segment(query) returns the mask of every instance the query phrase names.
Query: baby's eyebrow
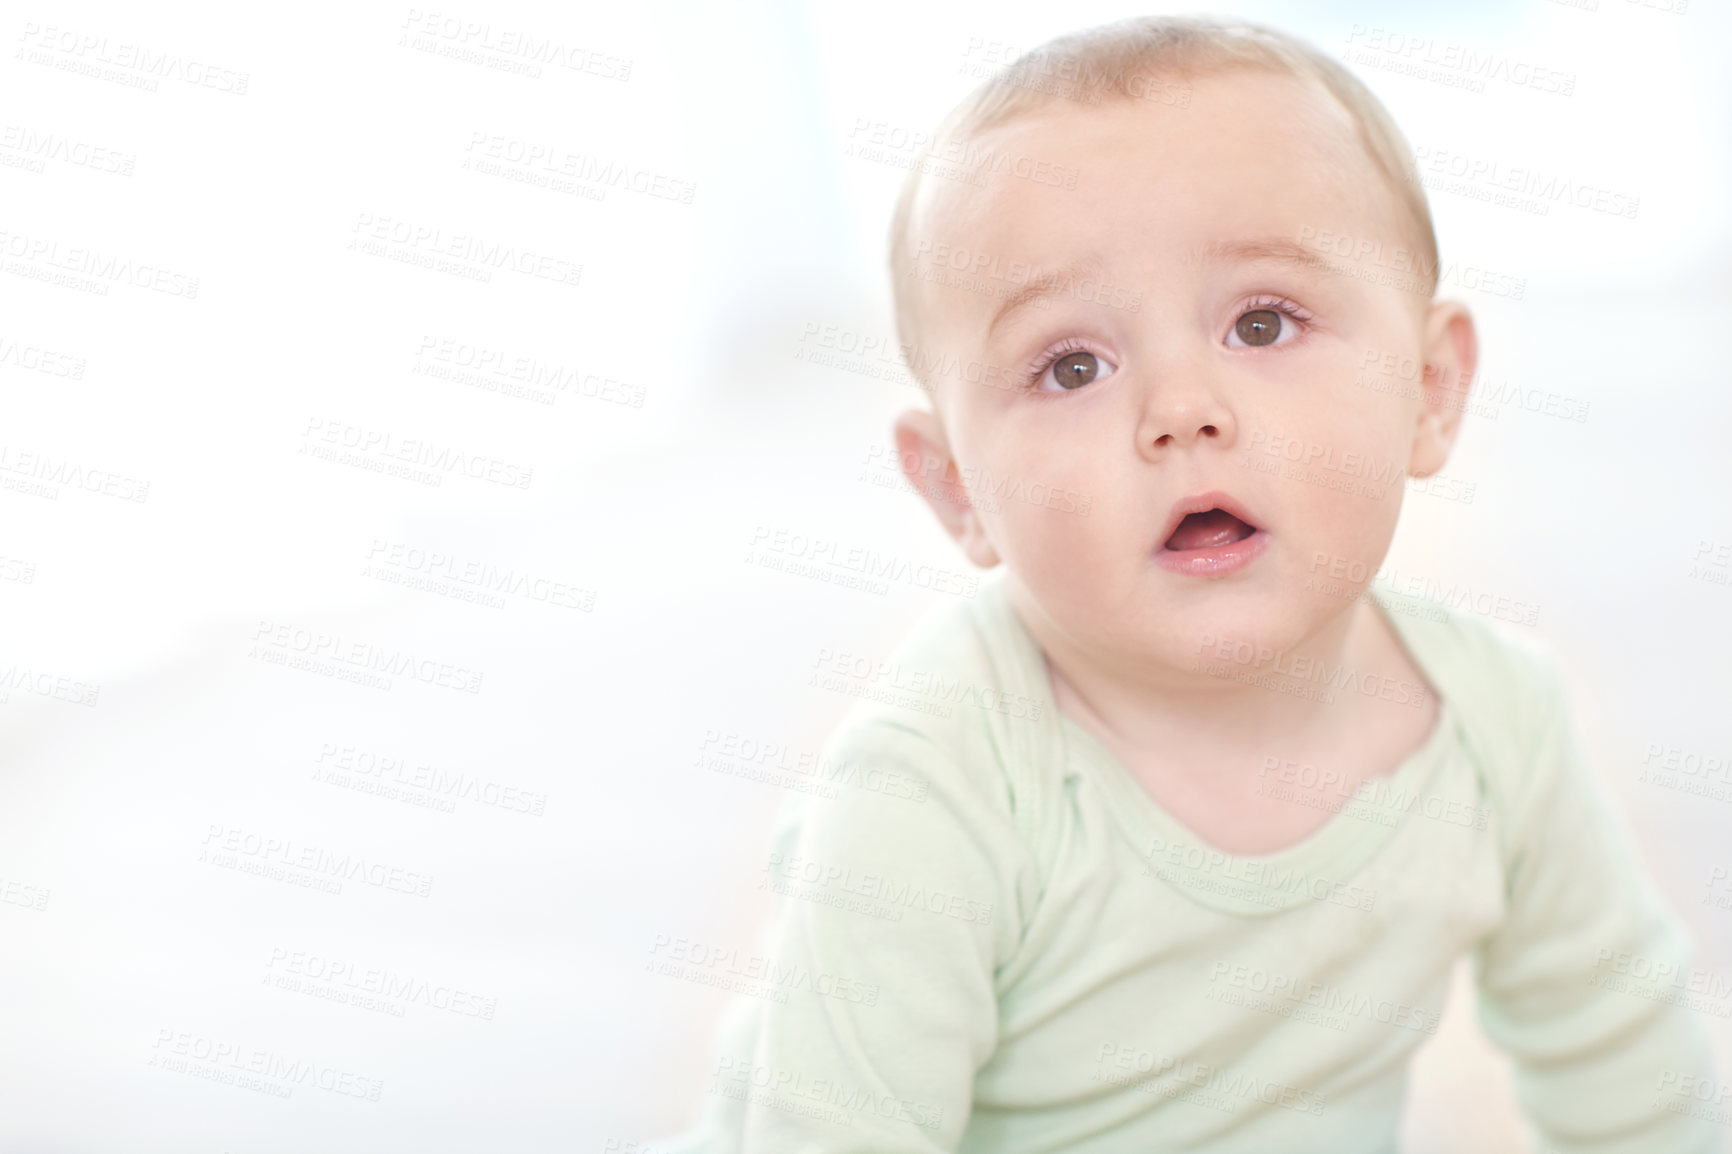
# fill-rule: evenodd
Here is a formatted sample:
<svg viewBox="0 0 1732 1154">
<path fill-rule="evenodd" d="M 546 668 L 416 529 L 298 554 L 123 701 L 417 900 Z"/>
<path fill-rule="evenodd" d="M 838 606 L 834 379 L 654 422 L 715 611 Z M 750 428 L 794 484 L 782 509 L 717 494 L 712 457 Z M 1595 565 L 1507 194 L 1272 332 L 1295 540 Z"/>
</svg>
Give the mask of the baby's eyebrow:
<svg viewBox="0 0 1732 1154">
<path fill-rule="evenodd" d="M 994 314 L 987 328 L 987 338 L 1011 314 L 1042 298 L 1061 294 L 1069 285 L 1088 277 L 1101 278 L 1102 266 L 1098 257 L 1090 256 L 1060 268 L 1039 273 L 1032 276 L 1014 292 L 1009 293 Z"/>
<path fill-rule="evenodd" d="M 1208 243 L 1195 250 L 1194 263 L 1220 263 L 1254 261 L 1272 261 L 1290 264 L 1332 276 L 1341 275 L 1337 266 L 1320 254 L 1286 238 L 1267 238 L 1237 241 L 1219 241 Z"/>
<path fill-rule="evenodd" d="M 1327 276 L 1343 276 L 1343 272 L 1337 265 L 1318 253 L 1286 238 L 1262 238 L 1246 240 L 1211 242 L 1194 249 L 1187 262 L 1193 264 L 1228 263 L 1257 261 L 1284 263 Z M 987 326 L 987 338 L 1010 315 L 1040 299 L 1061 294 L 1068 286 L 1085 277 L 1102 277 L 1102 267 L 1098 257 L 1087 257 L 1067 266 L 1033 275 L 1016 290 L 1006 296 Z"/>
</svg>

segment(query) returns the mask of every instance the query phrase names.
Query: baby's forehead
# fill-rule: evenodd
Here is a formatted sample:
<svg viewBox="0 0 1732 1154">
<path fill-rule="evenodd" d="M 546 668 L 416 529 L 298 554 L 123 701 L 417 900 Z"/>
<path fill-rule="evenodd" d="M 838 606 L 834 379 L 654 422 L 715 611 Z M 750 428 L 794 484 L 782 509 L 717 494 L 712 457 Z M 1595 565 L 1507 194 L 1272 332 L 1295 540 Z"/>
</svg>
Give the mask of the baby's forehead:
<svg viewBox="0 0 1732 1154">
<path fill-rule="evenodd" d="M 1363 144 L 1351 115 L 1321 87 L 1279 73 L 1237 69 L 1191 79 L 1188 108 L 1120 98 L 1092 104 L 1054 100 L 980 131 L 960 154 L 968 167 L 953 179 L 924 175 L 910 215 L 906 256 L 927 283 L 956 280 L 950 273 L 1013 279 L 1024 266 L 1048 265 L 1095 249 L 1104 260 L 1161 257 L 1163 265 L 1200 261 L 1222 246 L 1283 238 L 1293 246 L 1321 233 L 1390 237 L 1406 232 L 1405 209 Z"/>
<path fill-rule="evenodd" d="M 1053 99 L 1012 112 L 972 132 L 967 140 L 950 146 L 961 171 L 952 183 L 963 186 L 985 179 L 1032 179 L 1031 164 L 1061 156 L 1086 157 L 1109 142 L 1113 152 L 1093 157 L 1103 161 L 1127 154 L 1170 153 L 1182 144 L 1196 144 L 1211 149 L 1232 149 L 1250 143 L 1265 149 L 1272 138 L 1287 141 L 1299 152 L 1340 161 L 1365 155 L 1353 115 L 1321 84 L 1265 68 L 1240 66 L 1187 78 L 1188 101 L 1181 107 L 1109 92 L 1090 100 Z"/>
</svg>

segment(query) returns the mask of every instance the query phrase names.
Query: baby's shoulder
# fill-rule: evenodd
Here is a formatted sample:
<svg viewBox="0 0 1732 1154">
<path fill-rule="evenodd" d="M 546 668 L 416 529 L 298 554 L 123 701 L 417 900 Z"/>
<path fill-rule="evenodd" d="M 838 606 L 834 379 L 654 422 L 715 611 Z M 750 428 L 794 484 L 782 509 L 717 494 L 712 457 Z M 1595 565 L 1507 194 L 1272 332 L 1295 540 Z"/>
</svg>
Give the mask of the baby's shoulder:
<svg viewBox="0 0 1732 1154">
<path fill-rule="evenodd" d="M 820 687 L 852 695 L 856 699 L 826 742 L 825 757 L 868 767 L 893 768 L 922 779 L 927 787 L 991 795 L 1008 810 L 1030 804 L 1043 768 L 1054 763 L 1056 726 L 1044 661 L 1036 644 L 1021 626 L 997 582 L 983 581 L 976 597 L 947 599 L 922 614 L 886 656 L 832 653 L 822 660 L 813 677 Z"/>
<path fill-rule="evenodd" d="M 1568 697 L 1558 658 L 1538 637 L 1522 633 L 1519 626 L 1478 611 L 1471 597 L 1437 599 L 1415 595 L 1376 579 L 1369 592 L 1428 681 L 1451 712 L 1465 739 L 1478 750 L 1489 771 L 1520 774 L 1552 734 L 1569 723 Z"/>
</svg>

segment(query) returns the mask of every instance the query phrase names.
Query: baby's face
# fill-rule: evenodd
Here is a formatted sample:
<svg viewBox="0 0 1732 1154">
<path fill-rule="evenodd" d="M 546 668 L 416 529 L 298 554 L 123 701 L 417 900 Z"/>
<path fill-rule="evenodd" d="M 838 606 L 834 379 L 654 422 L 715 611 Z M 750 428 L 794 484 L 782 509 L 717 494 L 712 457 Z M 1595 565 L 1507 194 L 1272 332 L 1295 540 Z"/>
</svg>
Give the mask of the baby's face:
<svg viewBox="0 0 1732 1154">
<path fill-rule="evenodd" d="M 1456 425 L 1419 399 L 1417 375 L 1386 391 L 1365 387 L 1380 365 L 1466 357 L 1453 369 L 1472 373 L 1473 332 L 1464 310 L 1352 274 L 1379 270 L 1308 248 L 1305 239 L 1332 234 L 1415 253 L 1418 233 L 1359 143 L 1346 113 L 1308 85 L 1256 71 L 1199 78 L 1188 108 L 1141 100 L 1054 108 L 984 134 L 980 149 L 1049 165 L 1006 164 L 981 187 L 928 179 L 913 215 L 910 243 L 920 280 L 920 355 L 939 367 L 934 380 L 949 455 L 977 487 L 972 511 L 939 510 L 977 564 L 1006 563 L 1023 595 L 1078 646 L 1189 670 L 1205 635 L 1285 648 L 1347 610 L 1382 561 L 1396 526 L 1406 475 L 1440 469 Z M 1005 308 L 1040 273 L 1070 269 L 1075 279 L 1048 297 Z M 1228 511 L 1182 519 L 1188 500 Z M 943 368 L 974 362 L 995 367 L 983 374 Z M 942 283 L 976 269 L 973 284 Z M 1070 491 L 1049 507 L 1048 490 Z"/>
</svg>

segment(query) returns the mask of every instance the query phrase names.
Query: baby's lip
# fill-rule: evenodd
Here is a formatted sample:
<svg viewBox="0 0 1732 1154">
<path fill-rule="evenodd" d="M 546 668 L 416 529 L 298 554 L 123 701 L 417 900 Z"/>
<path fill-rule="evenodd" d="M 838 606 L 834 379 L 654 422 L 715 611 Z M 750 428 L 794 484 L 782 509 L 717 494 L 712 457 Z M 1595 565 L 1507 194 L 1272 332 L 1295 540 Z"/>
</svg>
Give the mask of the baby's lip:
<svg viewBox="0 0 1732 1154">
<path fill-rule="evenodd" d="M 1254 533 L 1262 527 L 1260 521 L 1235 497 L 1220 490 L 1211 490 L 1181 498 L 1172 508 L 1158 538 L 1160 549 L 1167 549 L 1167 543 L 1187 516 L 1215 509 L 1221 510 L 1244 522 Z"/>
</svg>

